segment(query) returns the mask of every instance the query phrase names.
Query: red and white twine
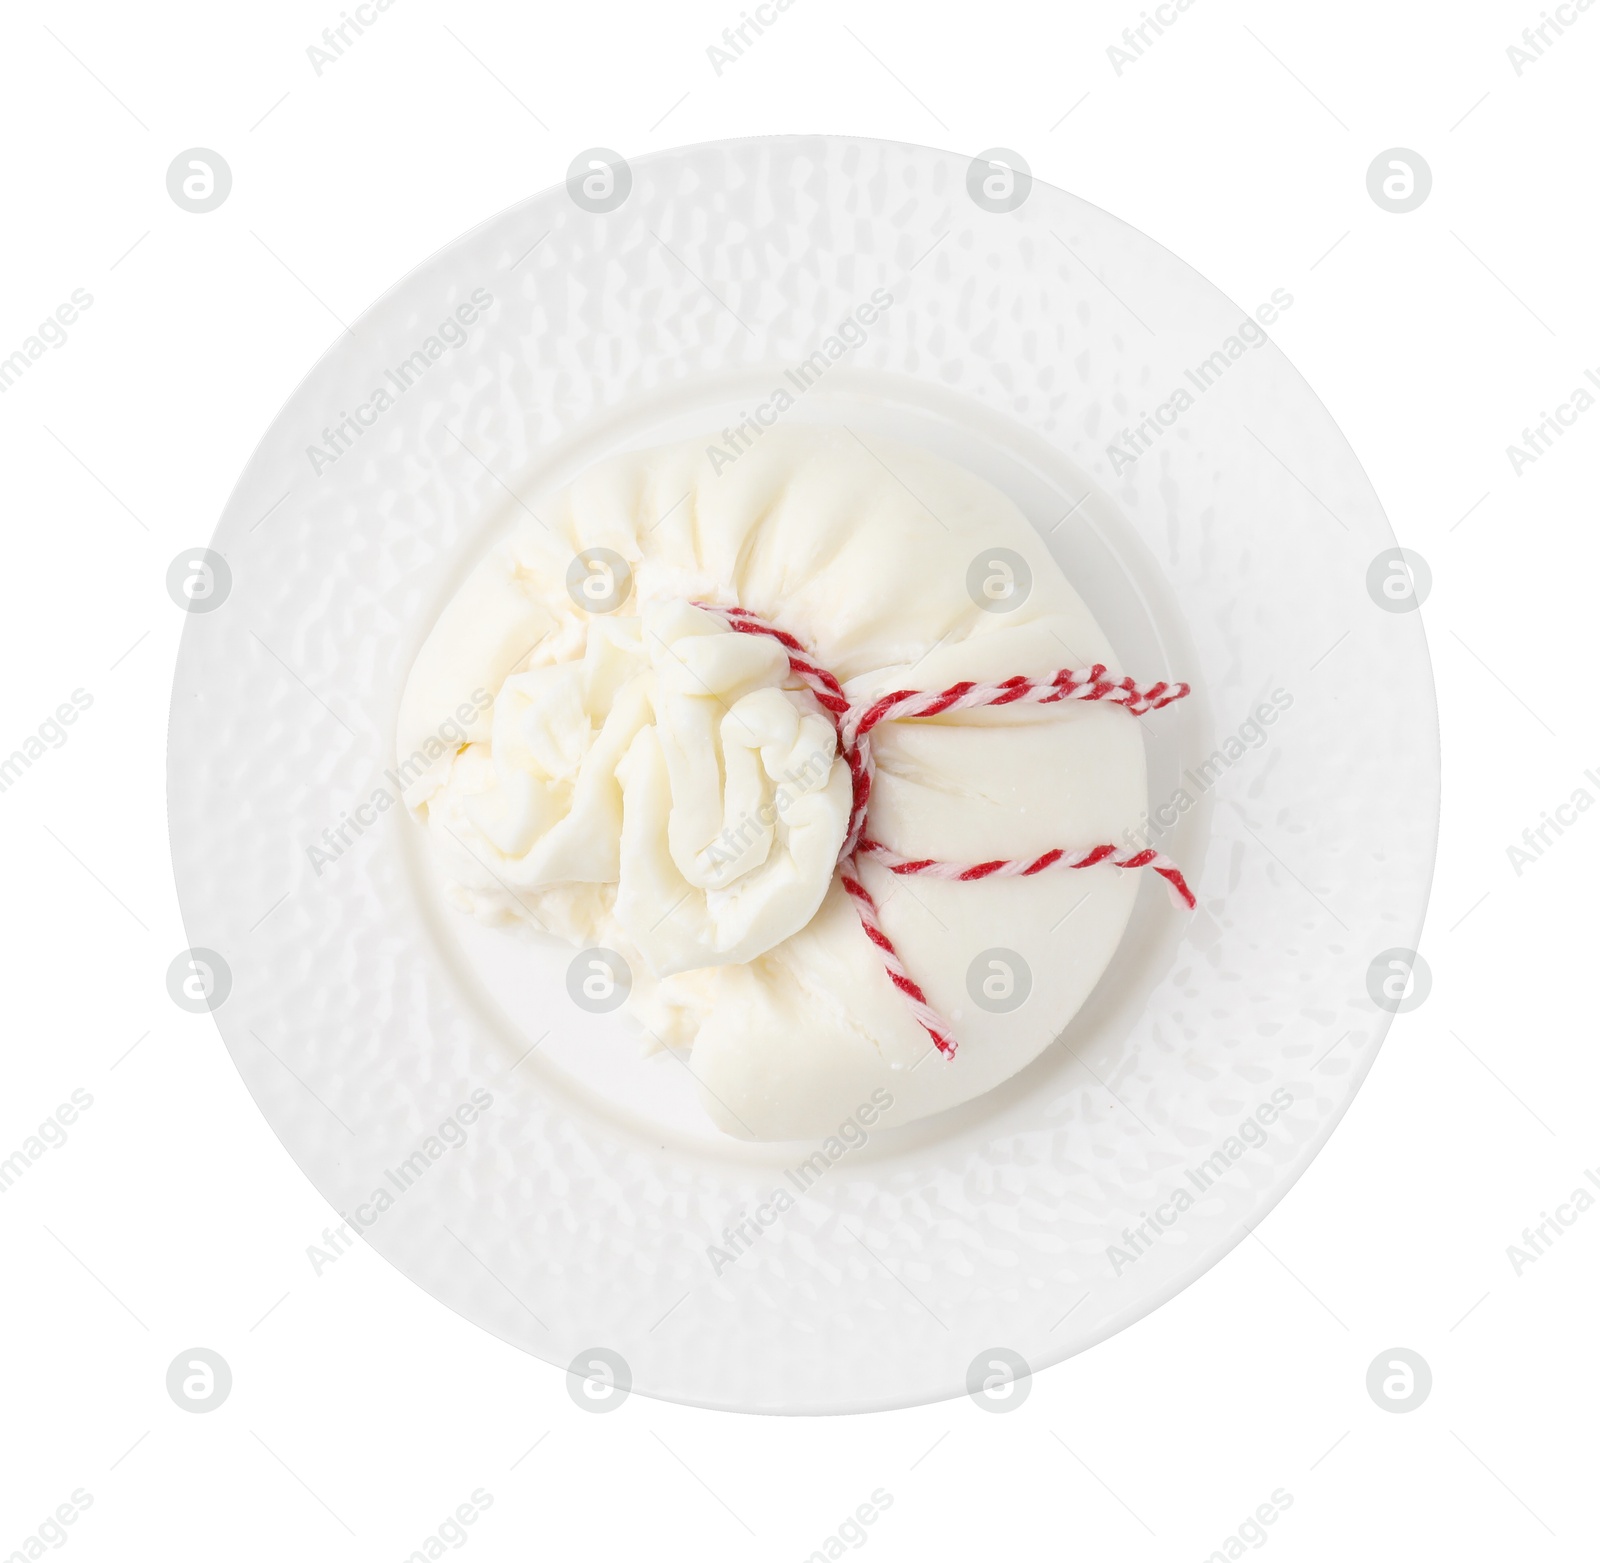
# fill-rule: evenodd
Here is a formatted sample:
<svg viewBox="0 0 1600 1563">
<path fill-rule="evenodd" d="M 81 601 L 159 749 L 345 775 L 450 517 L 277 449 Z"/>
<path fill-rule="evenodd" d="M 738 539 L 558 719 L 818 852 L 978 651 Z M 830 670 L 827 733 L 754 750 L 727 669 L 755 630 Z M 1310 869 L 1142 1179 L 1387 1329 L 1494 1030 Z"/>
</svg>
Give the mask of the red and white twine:
<svg viewBox="0 0 1600 1563">
<path fill-rule="evenodd" d="M 1027 859 L 1000 859 L 965 865 L 924 858 L 908 859 L 864 834 L 874 772 L 869 734 L 886 721 L 934 717 L 948 712 L 1023 703 L 1047 705 L 1071 701 L 1117 704 L 1140 716 L 1189 695 L 1188 684 L 1161 682 L 1142 690 L 1129 678 L 1114 679 L 1100 663 L 1084 670 L 1063 669 L 1038 679 L 1019 675 L 995 682 L 963 681 L 939 691 L 898 690 L 863 704 L 852 703 L 835 675 L 814 661 L 799 639 L 744 609 L 696 602 L 695 606 L 720 617 L 733 631 L 773 638 L 786 652 L 791 671 L 806 684 L 835 725 L 839 749 L 852 779 L 852 809 L 838 860 L 843 888 L 852 898 L 865 933 L 879 951 L 889 977 L 942 1054 L 953 1056 L 957 1041 L 901 961 L 879 918 L 877 905 L 860 878 L 859 860 L 866 857 L 894 874 L 967 882 L 989 878 L 1028 877 L 1054 867 L 1077 869 L 1108 863 L 1121 868 L 1149 868 L 1167 881 L 1173 901 L 1192 909 L 1196 901 L 1175 861 L 1149 848 L 1128 852 L 1108 843 L 1074 851 L 1059 847 Z"/>
</svg>

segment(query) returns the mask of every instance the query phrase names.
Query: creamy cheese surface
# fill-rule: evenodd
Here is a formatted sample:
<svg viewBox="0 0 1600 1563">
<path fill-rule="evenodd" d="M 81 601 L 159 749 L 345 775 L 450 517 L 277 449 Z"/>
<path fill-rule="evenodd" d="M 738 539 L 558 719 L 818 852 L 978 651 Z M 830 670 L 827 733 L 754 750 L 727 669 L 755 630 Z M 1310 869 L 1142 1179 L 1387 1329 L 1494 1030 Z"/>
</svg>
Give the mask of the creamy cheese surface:
<svg viewBox="0 0 1600 1563">
<path fill-rule="evenodd" d="M 627 454 L 593 467 L 492 548 L 447 605 L 419 652 L 402 699 L 397 742 L 411 811 L 429 832 L 455 903 L 485 922 L 524 922 L 578 947 L 617 950 L 632 972 L 628 1008 L 661 1044 L 685 1051 L 711 1117 L 728 1133 L 757 1140 L 824 1137 L 871 1100 L 880 1123 L 906 1123 L 971 1099 L 1015 1073 L 1055 1039 L 1098 979 L 1124 931 L 1139 877 L 1107 866 L 969 883 L 897 878 L 869 861 L 861 870 L 899 955 L 960 1039 L 954 1058 L 940 1057 L 887 976 L 834 872 L 851 802 L 831 723 L 770 638 L 737 634 L 695 602 L 742 607 L 794 634 L 857 700 L 896 690 L 1118 663 L 1104 635 L 1020 511 L 978 477 L 929 453 L 828 428 L 778 427 L 718 473 L 702 440 Z M 1108 704 L 994 707 L 876 728 L 869 833 L 904 855 L 970 862 L 1118 841 L 1138 820 L 1147 785 L 1138 720 Z M 1001 612 L 972 583 L 989 577 L 988 553 L 1003 576 L 1024 560 L 1030 588 Z M 424 769 L 414 760 L 441 731 L 465 735 Z M 457 716 L 474 690 L 492 697 L 468 724 Z"/>
</svg>

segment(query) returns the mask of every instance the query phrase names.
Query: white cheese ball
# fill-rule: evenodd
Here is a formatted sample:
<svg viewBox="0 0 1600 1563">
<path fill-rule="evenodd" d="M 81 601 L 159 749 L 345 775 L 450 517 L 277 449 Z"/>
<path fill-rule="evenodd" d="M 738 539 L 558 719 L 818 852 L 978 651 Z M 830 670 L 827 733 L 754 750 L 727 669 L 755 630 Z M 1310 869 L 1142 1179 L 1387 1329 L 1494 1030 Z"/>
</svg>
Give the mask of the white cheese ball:
<svg viewBox="0 0 1600 1563">
<path fill-rule="evenodd" d="M 866 860 L 861 873 L 901 959 L 958 1038 L 955 1057 L 940 1056 L 886 973 L 834 871 L 849 813 L 850 781 L 827 718 L 771 639 L 736 634 L 695 602 L 741 607 L 795 635 L 853 698 L 1103 664 L 1122 674 L 1104 634 L 1014 503 L 972 473 L 929 453 L 826 427 L 774 427 L 731 462 L 704 438 L 599 463 L 512 531 L 472 572 L 423 644 L 403 697 L 397 743 L 408 804 L 430 832 L 459 905 L 487 921 L 522 920 L 576 945 L 618 949 L 633 970 L 629 1007 L 660 1041 L 687 1052 L 709 1113 L 726 1133 L 759 1140 L 824 1138 L 870 1102 L 877 1124 L 908 1123 L 974 1098 L 1017 1072 L 1060 1035 L 1107 965 L 1130 915 L 1139 875 L 1109 866 L 965 883 L 896 876 Z M 878 726 L 868 833 L 904 856 L 968 863 L 1119 842 L 1138 824 L 1147 784 L 1139 721 L 1116 705 L 1068 703 L 982 709 Z M 1032 589 L 1007 611 L 988 611 L 968 586 L 974 560 L 1001 548 L 1026 561 Z M 1005 951 L 1026 963 L 1026 999 L 1010 1008 L 1019 982 Z M 488 698 L 471 724 L 458 722 L 465 698 Z M 585 593 L 590 569 L 622 591 Z"/>
</svg>

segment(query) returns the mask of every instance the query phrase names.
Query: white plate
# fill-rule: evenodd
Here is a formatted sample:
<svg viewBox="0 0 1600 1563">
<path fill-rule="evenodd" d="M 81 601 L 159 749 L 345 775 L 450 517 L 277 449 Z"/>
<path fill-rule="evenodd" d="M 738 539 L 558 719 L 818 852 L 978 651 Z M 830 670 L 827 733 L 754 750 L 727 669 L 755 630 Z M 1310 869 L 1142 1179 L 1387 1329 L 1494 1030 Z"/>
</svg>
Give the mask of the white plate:
<svg viewBox="0 0 1600 1563">
<path fill-rule="evenodd" d="M 212 540 L 232 574 L 226 599 L 185 626 L 170 726 L 170 816 L 177 883 L 192 944 L 223 957 L 232 986 L 214 1013 L 234 1060 L 274 1129 L 317 1187 L 400 1269 L 468 1319 L 563 1368 L 594 1346 L 619 1354 L 637 1391 L 697 1405 L 778 1412 L 855 1412 L 963 1393 L 974 1361 L 1006 1347 L 1037 1371 L 1138 1319 L 1217 1261 L 1292 1185 L 1348 1105 L 1388 1026 L 1368 978 L 1377 957 L 1416 947 L 1431 875 L 1438 815 L 1437 716 L 1420 616 L 1371 586 L 1396 545 L 1370 485 L 1326 412 L 1272 344 L 1227 349 L 1247 316 L 1171 255 L 1113 218 L 1037 181 L 1010 213 L 987 211 L 969 194 L 970 158 L 890 143 L 795 137 L 695 147 L 638 161 L 620 206 L 594 214 L 558 188 L 500 215 L 434 256 L 374 306 L 299 386 L 249 463 Z M 565 994 L 566 952 L 474 927 L 441 906 L 419 837 L 388 778 L 399 689 L 436 612 L 515 509 L 609 454 L 724 426 L 751 409 L 878 287 L 895 301 L 788 415 L 927 446 L 978 470 L 1022 505 L 1139 678 L 1188 678 L 1197 696 L 1148 723 L 1152 811 L 1184 788 L 1194 801 L 1157 841 L 1183 863 L 1201 906 L 1181 919 L 1152 881 L 1107 976 L 1061 1040 L 1004 1088 L 938 1119 L 875 1135 L 800 1194 L 788 1175 L 816 1146 L 738 1144 L 708 1128 L 681 1063 L 642 1058 L 625 1022 L 583 1014 Z M 1107 447 L 1181 388 L 1193 399 L 1129 465 Z M 758 1216 L 759 1238 L 730 1266 L 711 1254 L 740 1216 Z M 308 454 L 346 414 L 362 430 L 332 462 Z M 476 317 L 454 347 L 435 329 L 461 306 Z M 428 367 L 398 396 L 392 374 L 419 350 Z M 1170 1214 L 1148 1246 L 1123 1234 Z M 1220 351 L 1205 390 L 1185 376 Z M 1277 720 L 1247 726 L 1279 690 Z M 760 1225 L 786 1187 L 795 1207 Z"/>
</svg>

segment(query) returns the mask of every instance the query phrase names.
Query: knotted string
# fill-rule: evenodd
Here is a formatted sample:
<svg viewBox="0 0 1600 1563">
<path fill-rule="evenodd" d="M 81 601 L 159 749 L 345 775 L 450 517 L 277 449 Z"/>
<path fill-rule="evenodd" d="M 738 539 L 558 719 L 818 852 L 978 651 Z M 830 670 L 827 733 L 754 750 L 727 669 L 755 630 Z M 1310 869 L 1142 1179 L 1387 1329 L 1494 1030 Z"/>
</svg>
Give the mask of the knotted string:
<svg viewBox="0 0 1600 1563">
<path fill-rule="evenodd" d="M 864 834 L 874 772 L 870 733 L 885 721 L 934 717 L 946 712 L 1025 703 L 1047 705 L 1071 701 L 1117 704 L 1140 716 L 1188 696 L 1190 685 L 1161 682 L 1142 690 L 1129 678 L 1113 679 L 1101 663 L 1085 670 L 1061 669 L 1041 679 L 1018 675 L 996 682 L 963 681 L 939 691 L 900 690 L 859 705 L 851 702 L 837 678 L 814 660 L 799 639 L 742 608 L 694 603 L 736 632 L 773 638 L 785 651 L 791 672 L 807 685 L 832 722 L 852 783 L 852 808 L 838 859 L 842 886 L 853 900 L 865 934 L 880 952 L 887 974 L 942 1055 L 953 1056 L 957 1039 L 904 966 L 881 923 L 876 902 L 860 878 L 859 859 L 872 860 L 895 875 L 966 881 L 1000 877 L 1028 877 L 1054 867 L 1077 869 L 1108 863 L 1121 868 L 1149 868 L 1166 880 L 1174 901 L 1192 909 L 1196 902 L 1176 862 L 1150 848 L 1125 853 L 1111 843 L 1078 850 L 1057 848 L 1027 859 L 999 859 L 965 865 L 924 858 L 908 859 Z"/>
</svg>

